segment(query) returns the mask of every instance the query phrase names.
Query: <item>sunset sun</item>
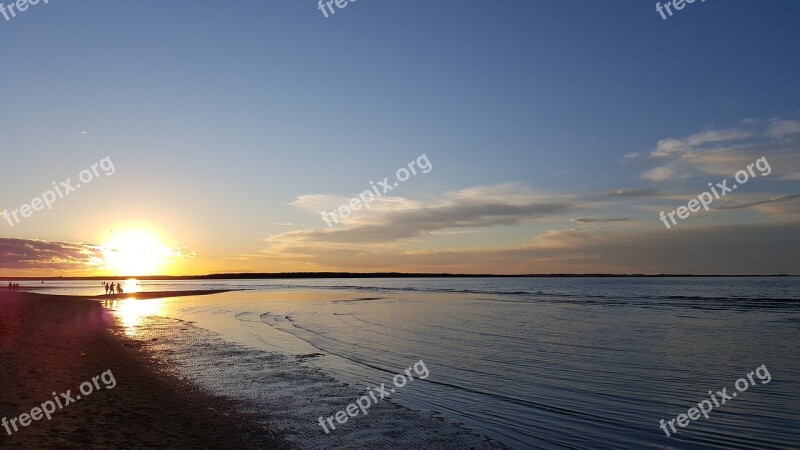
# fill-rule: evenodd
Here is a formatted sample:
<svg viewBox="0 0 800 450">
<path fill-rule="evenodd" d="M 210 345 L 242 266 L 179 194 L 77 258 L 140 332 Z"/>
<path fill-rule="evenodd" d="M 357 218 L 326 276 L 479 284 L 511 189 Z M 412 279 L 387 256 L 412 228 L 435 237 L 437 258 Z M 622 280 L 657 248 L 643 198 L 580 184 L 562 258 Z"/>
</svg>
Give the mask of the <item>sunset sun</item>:
<svg viewBox="0 0 800 450">
<path fill-rule="evenodd" d="M 174 253 L 170 248 L 161 243 L 155 235 L 147 231 L 139 230 L 130 230 L 116 233 L 102 246 L 102 250 L 105 266 L 116 275 L 126 275 L 135 276 L 148 275 L 160 273 Z"/>
</svg>

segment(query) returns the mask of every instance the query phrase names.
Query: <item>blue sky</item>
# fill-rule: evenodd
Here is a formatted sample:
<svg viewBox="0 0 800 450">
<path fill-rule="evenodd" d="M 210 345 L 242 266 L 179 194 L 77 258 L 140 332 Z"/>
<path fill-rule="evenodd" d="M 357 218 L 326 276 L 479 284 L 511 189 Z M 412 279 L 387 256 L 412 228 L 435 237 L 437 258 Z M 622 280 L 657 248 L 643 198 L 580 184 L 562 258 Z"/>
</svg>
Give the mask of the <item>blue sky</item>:
<svg viewBox="0 0 800 450">
<path fill-rule="evenodd" d="M 326 20 L 313 1 L 226 2 L 69 2 L 50 0 L 0 23 L 0 80 L 0 146 L 3 156 L 0 207 L 12 209 L 105 156 L 112 157 L 118 172 L 12 227 L 2 224 L 9 250 L 30 240 L 56 241 L 90 246 L 102 244 L 119 227 L 146 227 L 158 230 L 165 244 L 195 256 L 177 263 L 181 273 L 232 270 L 373 270 L 493 272 L 498 263 L 508 272 L 578 271 L 716 272 L 713 253 L 689 264 L 688 249 L 720 226 L 735 239 L 760 234 L 751 227 L 768 227 L 776 240 L 758 251 L 777 261 L 767 268 L 755 261 L 740 261 L 724 270 L 745 273 L 769 270 L 800 273 L 787 242 L 797 247 L 798 206 L 791 200 L 690 217 L 674 230 L 664 230 L 656 211 L 673 209 L 705 190 L 708 182 L 732 176 L 741 163 L 766 154 L 780 163 L 773 174 L 753 182 L 727 200 L 742 205 L 798 193 L 798 135 L 792 131 L 800 116 L 800 31 L 796 25 L 800 5 L 795 1 L 696 1 L 664 22 L 651 2 L 526 1 L 492 2 L 355 1 Z M 320 204 L 335 207 L 424 152 L 435 168 L 404 183 L 382 207 L 356 214 L 336 229 L 327 229 L 318 212 Z M 33 250 L 24 258 L 10 258 L 3 269 L 26 274 L 84 270 L 82 256 L 71 255 L 69 264 L 54 263 Z M 624 237 L 633 235 L 657 249 L 654 239 L 673 251 L 662 263 L 645 254 L 627 261 Z M 673 139 L 685 143 L 681 154 L 653 156 L 661 141 Z M 627 219 L 591 222 L 591 229 L 575 229 L 578 217 Z M 442 215 L 422 226 L 413 213 L 430 210 Z M 603 194 L 645 190 L 656 195 L 615 198 Z M 528 206 L 511 214 L 490 212 L 497 206 Z M 484 205 L 487 211 L 465 212 L 463 203 Z M 573 249 L 553 253 L 553 245 Z M 536 208 L 556 203 L 564 208 Z"/>
</svg>

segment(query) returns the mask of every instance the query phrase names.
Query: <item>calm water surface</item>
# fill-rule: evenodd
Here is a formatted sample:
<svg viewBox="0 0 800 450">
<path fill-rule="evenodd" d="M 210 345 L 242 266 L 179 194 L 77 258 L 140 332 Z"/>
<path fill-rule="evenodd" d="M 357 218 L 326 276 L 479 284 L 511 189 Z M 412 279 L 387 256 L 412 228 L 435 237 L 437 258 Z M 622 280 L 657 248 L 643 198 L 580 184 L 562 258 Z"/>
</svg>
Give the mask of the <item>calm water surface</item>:
<svg viewBox="0 0 800 450">
<path fill-rule="evenodd" d="M 292 379 L 299 384 L 308 365 L 357 390 L 386 383 L 414 363 L 423 359 L 431 374 L 426 380 L 416 380 L 391 396 L 395 404 L 441 418 L 515 448 L 800 448 L 800 278 L 769 278 L 558 278 L 267 280 L 180 282 L 139 282 L 140 290 L 247 289 L 242 291 L 206 296 L 121 302 L 111 305 L 131 336 L 146 334 L 144 317 L 157 316 L 185 320 L 227 342 L 264 354 L 325 356 L 305 357 Z M 708 390 L 734 390 L 734 382 L 764 364 L 772 381 L 757 384 L 668 439 L 659 427 L 660 419 L 671 420 L 708 397 Z M 254 379 L 261 366 L 247 363 L 252 353 L 227 352 L 212 359 L 226 358 L 227 369 L 216 369 L 217 377 L 194 377 L 211 388 L 237 398 L 256 398 L 272 388 L 231 382 L 232 378 Z M 323 447 L 329 438 L 313 427 L 317 411 L 309 410 L 285 425 L 289 433 L 317 434 L 296 439 L 300 447 Z M 46 283 L 48 293 L 102 294 L 99 283 Z M 212 361 L 195 348 L 183 352 L 186 369 L 200 374 Z M 364 446 L 368 440 L 355 417 L 340 436 L 353 436 L 341 445 Z M 306 407 L 266 393 L 263 402 L 286 402 L 287 411 Z M 319 401 L 344 408 L 354 398 Z"/>
</svg>

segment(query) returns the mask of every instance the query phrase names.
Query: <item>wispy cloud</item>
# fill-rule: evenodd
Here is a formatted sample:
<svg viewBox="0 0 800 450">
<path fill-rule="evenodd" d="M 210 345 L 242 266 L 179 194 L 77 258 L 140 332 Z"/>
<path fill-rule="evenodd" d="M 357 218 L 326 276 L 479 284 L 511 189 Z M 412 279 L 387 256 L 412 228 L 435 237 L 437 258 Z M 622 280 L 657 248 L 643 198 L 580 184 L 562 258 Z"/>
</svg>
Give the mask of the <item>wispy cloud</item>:
<svg viewBox="0 0 800 450">
<path fill-rule="evenodd" d="M 655 182 L 677 181 L 692 177 L 708 175 L 729 176 L 761 156 L 766 156 L 776 170 L 771 178 L 779 180 L 800 180 L 800 120 L 745 120 L 738 127 L 720 130 L 710 129 L 682 138 L 669 138 L 660 140 L 650 154 L 651 160 L 657 163 L 657 166 L 647 169 L 641 174 L 641 178 Z"/>
<path fill-rule="evenodd" d="M 742 130 L 731 129 L 727 130 L 709 130 L 694 134 L 682 139 L 676 139 L 672 138 L 660 140 L 655 149 L 651 152 L 651 156 L 657 158 L 671 157 L 691 152 L 700 149 L 705 148 L 712 144 L 724 143 L 728 144 L 746 139 L 753 136 L 753 132 Z"/>
<path fill-rule="evenodd" d="M 355 270 L 547 273 L 553 272 L 738 273 L 800 272 L 790 257 L 770 262 L 771 256 L 789 254 L 781 243 L 798 236 L 800 212 L 792 206 L 798 195 L 762 192 L 770 185 L 761 183 L 715 205 L 714 211 L 675 230 L 664 231 L 654 211 L 681 204 L 696 196 L 697 182 L 679 182 L 693 177 L 708 178 L 698 185 L 703 189 L 707 181 L 729 177 L 765 155 L 773 169 L 768 180 L 785 181 L 800 173 L 798 122 L 787 120 L 747 120 L 734 127 L 704 130 L 680 139 L 661 139 L 654 150 L 626 155 L 622 162 L 626 167 L 647 165 L 635 172 L 648 181 L 673 183 L 656 188 L 641 184 L 615 190 L 590 193 L 544 193 L 518 183 L 473 187 L 420 198 L 388 197 L 373 202 L 371 210 L 361 209 L 333 228 L 326 228 L 322 219 L 310 229 L 294 230 L 267 236 L 267 247 L 259 254 L 246 256 L 251 262 L 287 263 L 310 270 Z M 349 202 L 349 196 L 313 194 L 296 197 L 290 205 L 316 215 Z M 747 223 L 736 224 L 736 214 L 747 215 Z M 740 252 L 749 258 L 735 258 Z M 508 244 L 517 238 L 517 246 Z"/>
<path fill-rule="evenodd" d="M 688 175 L 685 173 L 679 177 L 677 172 L 676 167 L 668 166 L 660 166 L 646 171 L 642 175 L 643 178 L 649 180 L 657 182 L 661 182 L 666 181 L 673 179 L 679 178 L 683 179 Z"/>
<path fill-rule="evenodd" d="M 791 195 L 787 195 L 776 197 L 771 198 L 764 200 L 746 203 L 720 206 L 714 209 L 727 210 L 741 209 L 773 203 L 780 202 L 786 202 L 794 200 L 800 198 L 800 194 L 793 194 Z"/>
<path fill-rule="evenodd" d="M 794 223 L 758 225 L 737 225 L 676 229 L 668 233 L 656 228 L 635 233 L 607 231 L 588 232 L 565 230 L 555 230 L 542 234 L 526 245 L 502 248 L 477 247 L 465 249 L 448 248 L 417 250 L 390 248 L 319 247 L 305 243 L 290 243 L 285 247 L 264 253 L 261 258 L 266 261 L 282 261 L 288 253 L 292 259 L 313 270 L 396 271 L 414 271 L 480 273 L 645 273 L 759 274 L 800 273 L 800 261 L 795 256 L 800 250 L 800 224 Z"/>
<path fill-rule="evenodd" d="M 616 198 L 629 198 L 652 197 L 659 197 L 665 195 L 657 189 L 647 188 L 642 189 L 622 189 L 611 192 L 601 194 L 601 197 Z"/>
<path fill-rule="evenodd" d="M 800 120 L 775 120 L 770 122 L 769 128 L 767 132 L 768 136 L 778 139 L 782 139 L 794 135 L 800 135 Z"/>
<path fill-rule="evenodd" d="M 577 217 L 569 220 L 572 222 L 582 224 L 588 224 L 610 222 L 621 222 L 630 221 L 631 219 L 627 217 L 609 217 L 605 218 L 599 217 Z"/>
<path fill-rule="evenodd" d="M 426 201 L 415 201 L 399 197 L 387 198 L 375 208 L 354 213 L 340 228 L 317 230 L 303 230 L 284 233 L 270 237 L 269 241 L 275 243 L 288 241 L 303 242 L 353 244 L 392 242 L 405 239 L 419 238 L 441 230 L 506 226 L 562 214 L 578 206 L 580 202 L 567 196 L 559 197 L 537 194 L 527 187 L 515 184 L 470 188 L 443 194 L 438 198 Z M 324 205 L 336 204 L 336 200 L 323 196 L 302 196 L 291 204 L 306 209 L 318 208 Z"/>
</svg>

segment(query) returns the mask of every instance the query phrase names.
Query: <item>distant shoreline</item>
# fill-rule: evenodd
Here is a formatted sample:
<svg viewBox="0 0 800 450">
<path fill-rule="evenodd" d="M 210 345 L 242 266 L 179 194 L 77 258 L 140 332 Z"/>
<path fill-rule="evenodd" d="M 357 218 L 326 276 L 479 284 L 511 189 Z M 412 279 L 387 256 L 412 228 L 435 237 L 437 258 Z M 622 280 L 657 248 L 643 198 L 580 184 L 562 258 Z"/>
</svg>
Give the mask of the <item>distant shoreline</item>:
<svg viewBox="0 0 800 450">
<path fill-rule="evenodd" d="M 584 274 L 557 273 L 553 274 L 462 274 L 440 273 L 400 273 L 388 272 L 366 273 L 334 272 L 287 272 L 283 273 L 231 273 L 200 275 L 174 276 L 101 276 L 79 277 L 16 277 L 0 276 L 0 281 L 89 281 L 122 280 L 132 278 L 140 280 L 162 281 L 199 280 L 249 280 L 272 279 L 342 279 L 365 278 L 377 279 L 406 278 L 688 278 L 753 277 L 796 277 L 800 275 L 792 274 L 745 274 L 741 275 L 727 274 Z"/>
</svg>

